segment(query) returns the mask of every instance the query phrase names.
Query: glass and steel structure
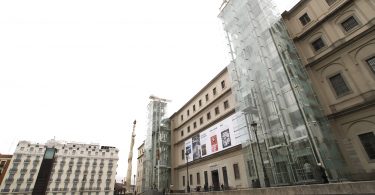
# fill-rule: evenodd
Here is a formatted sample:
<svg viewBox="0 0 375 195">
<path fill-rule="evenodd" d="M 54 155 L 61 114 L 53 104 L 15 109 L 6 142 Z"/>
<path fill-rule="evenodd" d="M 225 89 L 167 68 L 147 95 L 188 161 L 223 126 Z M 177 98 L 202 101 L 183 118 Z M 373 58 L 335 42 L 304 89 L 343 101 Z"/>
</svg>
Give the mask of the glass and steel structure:
<svg viewBox="0 0 375 195">
<path fill-rule="evenodd" d="M 233 92 L 238 103 L 236 111 L 245 113 L 249 139 L 243 142 L 244 153 L 247 160 L 247 171 L 251 179 L 248 184 L 254 187 L 290 185 L 327 182 L 327 178 L 331 181 L 336 181 L 346 178 L 346 169 L 326 119 L 323 114 L 304 70 L 292 41 L 290 40 L 285 27 L 271 0 L 230 0 L 223 3 L 219 17 L 222 21 L 228 40 L 232 61 L 228 68 L 233 84 Z"/>
</svg>

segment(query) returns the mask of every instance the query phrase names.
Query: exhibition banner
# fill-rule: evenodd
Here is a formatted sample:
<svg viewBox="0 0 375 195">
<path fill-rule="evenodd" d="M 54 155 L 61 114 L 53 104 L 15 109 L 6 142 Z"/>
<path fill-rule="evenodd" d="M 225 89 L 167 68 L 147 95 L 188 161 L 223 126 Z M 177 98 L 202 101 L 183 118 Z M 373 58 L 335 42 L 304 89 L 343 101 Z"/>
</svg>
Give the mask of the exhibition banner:
<svg viewBox="0 0 375 195">
<path fill-rule="evenodd" d="M 243 113 L 236 113 L 219 122 L 198 134 L 195 135 L 191 138 L 185 141 L 185 150 L 188 154 L 188 160 L 189 162 L 224 150 L 235 146 L 242 143 L 235 137 L 235 133 L 237 130 L 234 121 L 240 119 L 238 118 L 243 117 Z"/>
</svg>

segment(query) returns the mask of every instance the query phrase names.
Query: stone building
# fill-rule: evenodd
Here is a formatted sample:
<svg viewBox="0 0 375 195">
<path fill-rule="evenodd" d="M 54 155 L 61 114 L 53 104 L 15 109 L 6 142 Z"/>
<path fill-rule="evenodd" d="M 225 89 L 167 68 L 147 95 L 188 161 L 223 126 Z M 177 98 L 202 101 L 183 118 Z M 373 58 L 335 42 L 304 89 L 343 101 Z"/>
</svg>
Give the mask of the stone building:
<svg viewBox="0 0 375 195">
<path fill-rule="evenodd" d="M 192 191 L 219 190 L 221 185 L 231 189 L 249 187 L 248 182 L 247 174 L 245 174 L 245 162 L 242 151 L 241 132 L 247 127 L 242 127 L 234 126 L 236 120 L 244 119 L 242 113 L 235 113 L 235 107 L 236 103 L 232 93 L 231 84 L 227 68 L 225 68 L 195 95 L 189 101 L 170 117 L 171 121 L 172 137 L 171 145 L 172 165 L 172 191 Z"/>
<path fill-rule="evenodd" d="M 101 146 L 94 144 L 68 143 L 51 140 L 44 144 L 33 143 L 26 141 L 20 141 L 18 144 L 3 182 L 0 187 L 0 194 L 45 194 L 49 195 L 76 194 L 87 194 L 108 195 L 114 193 L 114 189 L 118 155 L 119 150 L 114 147 L 106 146 Z"/>
<path fill-rule="evenodd" d="M 281 14 L 284 20 L 291 38 L 296 46 L 300 59 L 310 78 L 315 92 L 330 123 L 343 155 L 347 163 L 353 179 L 363 180 L 375 178 L 375 1 L 369 0 L 302 0 L 290 10 Z"/>
</svg>

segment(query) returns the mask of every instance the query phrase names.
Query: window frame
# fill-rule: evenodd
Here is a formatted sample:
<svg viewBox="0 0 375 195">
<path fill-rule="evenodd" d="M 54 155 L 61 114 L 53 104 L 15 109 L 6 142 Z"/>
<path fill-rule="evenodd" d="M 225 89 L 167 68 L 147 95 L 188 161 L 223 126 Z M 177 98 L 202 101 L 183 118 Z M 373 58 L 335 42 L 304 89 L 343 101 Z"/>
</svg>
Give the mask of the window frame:
<svg viewBox="0 0 375 195">
<path fill-rule="evenodd" d="M 353 15 L 350 15 L 341 20 L 340 20 L 338 24 L 339 24 L 343 32 L 346 34 L 350 33 L 354 31 L 359 28 L 360 28 L 361 24 L 362 25 L 360 21 L 356 15 L 352 14 Z M 351 18 L 353 18 L 357 23 L 357 25 L 348 30 L 345 29 L 343 25 L 344 22 L 350 19 Z"/>
<path fill-rule="evenodd" d="M 327 79 L 330 87 L 333 92 L 334 96 L 335 94 L 336 99 L 346 96 L 352 93 L 353 93 L 353 92 L 345 77 L 342 75 L 344 75 L 342 71 L 340 71 L 335 73 L 334 73 L 327 76 Z M 342 78 L 344 82 L 348 89 L 349 90 L 345 93 L 339 95 L 338 93 L 337 95 L 335 88 L 332 83 L 330 79 L 331 78 L 337 75 L 341 75 Z"/>
<path fill-rule="evenodd" d="M 224 79 L 223 81 L 222 79 L 221 84 L 222 89 L 225 89 L 226 88 L 226 84 Z"/>
<path fill-rule="evenodd" d="M 308 13 L 306 11 L 304 14 L 299 17 L 299 20 L 303 27 L 304 26 L 305 26 L 311 22 L 311 19 Z M 306 17 L 307 15 L 307 19 Z"/>
<path fill-rule="evenodd" d="M 215 107 L 214 111 L 215 109 L 215 114 L 216 116 L 220 114 L 220 110 L 218 106 L 216 107 Z"/>
<path fill-rule="evenodd" d="M 375 63 L 374 65 L 374 69 L 372 68 L 369 62 L 370 60 L 374 60 L 375 62 L 375 55 L 373 55 L 371 56 L 366 58 L 364 61 L 366 65 L 374 75 L 375 73 Z"/>
<path fill-rule="evenodd" d="M 239 164 L 238 163 L 234 163 L 233 166 L 233 171 L 235 180 L 237 180 L 241 179 L 240 175 Z"/>
<path fill-rule="evenodd" d="M 324 40 L 323 36 L 319 36 L 318 38 L 312 39 L 314 40 L 310 42 L 310 44 L 314 52 L 317 53 L 321 51 L 325 48 L 327 47 L 327 45 L 325 39 Z M 321 40 L 324 45 L 321 47 L 317 49 L 316 48 L 314 45 L 314 43 L 318 41 L 319 40 Z"/>
<path fill-rule="evenodd" d="M 360 137 L 362 135 L 369 134 L 373 133 L 372 134 L 375 138 L 375 132 L 371 131 L 368 132 L 359 134 L 358 133 L 357 137 L 359 141 L 359 142 L 362 147 L 363 152 L 366 157 L 368 161 L 373 162 L 375 162 L 375 153 L 373 154 L 374 156 L 370 156 L 370 153 L 369 155 L 368 151 L 365 146 Z"/>
<path fill-rule="evenodd" d="M 224 110 L 229 109 L 230 105 L 229 107 L 229 102 L 230 101 L 226 100 L 223 102 L 224 108 Z"/>
</svg>

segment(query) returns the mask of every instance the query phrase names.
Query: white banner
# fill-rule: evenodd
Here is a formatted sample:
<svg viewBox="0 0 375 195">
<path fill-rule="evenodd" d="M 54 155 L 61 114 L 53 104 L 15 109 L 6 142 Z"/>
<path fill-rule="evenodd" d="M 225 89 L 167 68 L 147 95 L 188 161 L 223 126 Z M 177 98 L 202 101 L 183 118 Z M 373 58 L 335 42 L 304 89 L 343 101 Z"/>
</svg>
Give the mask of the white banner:
<svg viewBox="0 0 375 195">
<path fill-rule="evenodd" d="M 235 129 L 234 120 L 238 120 L 242 117 L 244 117 L 242 113 L 236 113 L 232 115 L 221 121 L 189 139 L 185 141 L 185 150 L 188 154 L 188 161 L 190 162 L 198 159 L 221 151 L 235 146 L 242 143 L 235 136 L 235 132 L 240 129 Z M 235 127 L 239 128 L 238 126 Z"/>
</svg>

